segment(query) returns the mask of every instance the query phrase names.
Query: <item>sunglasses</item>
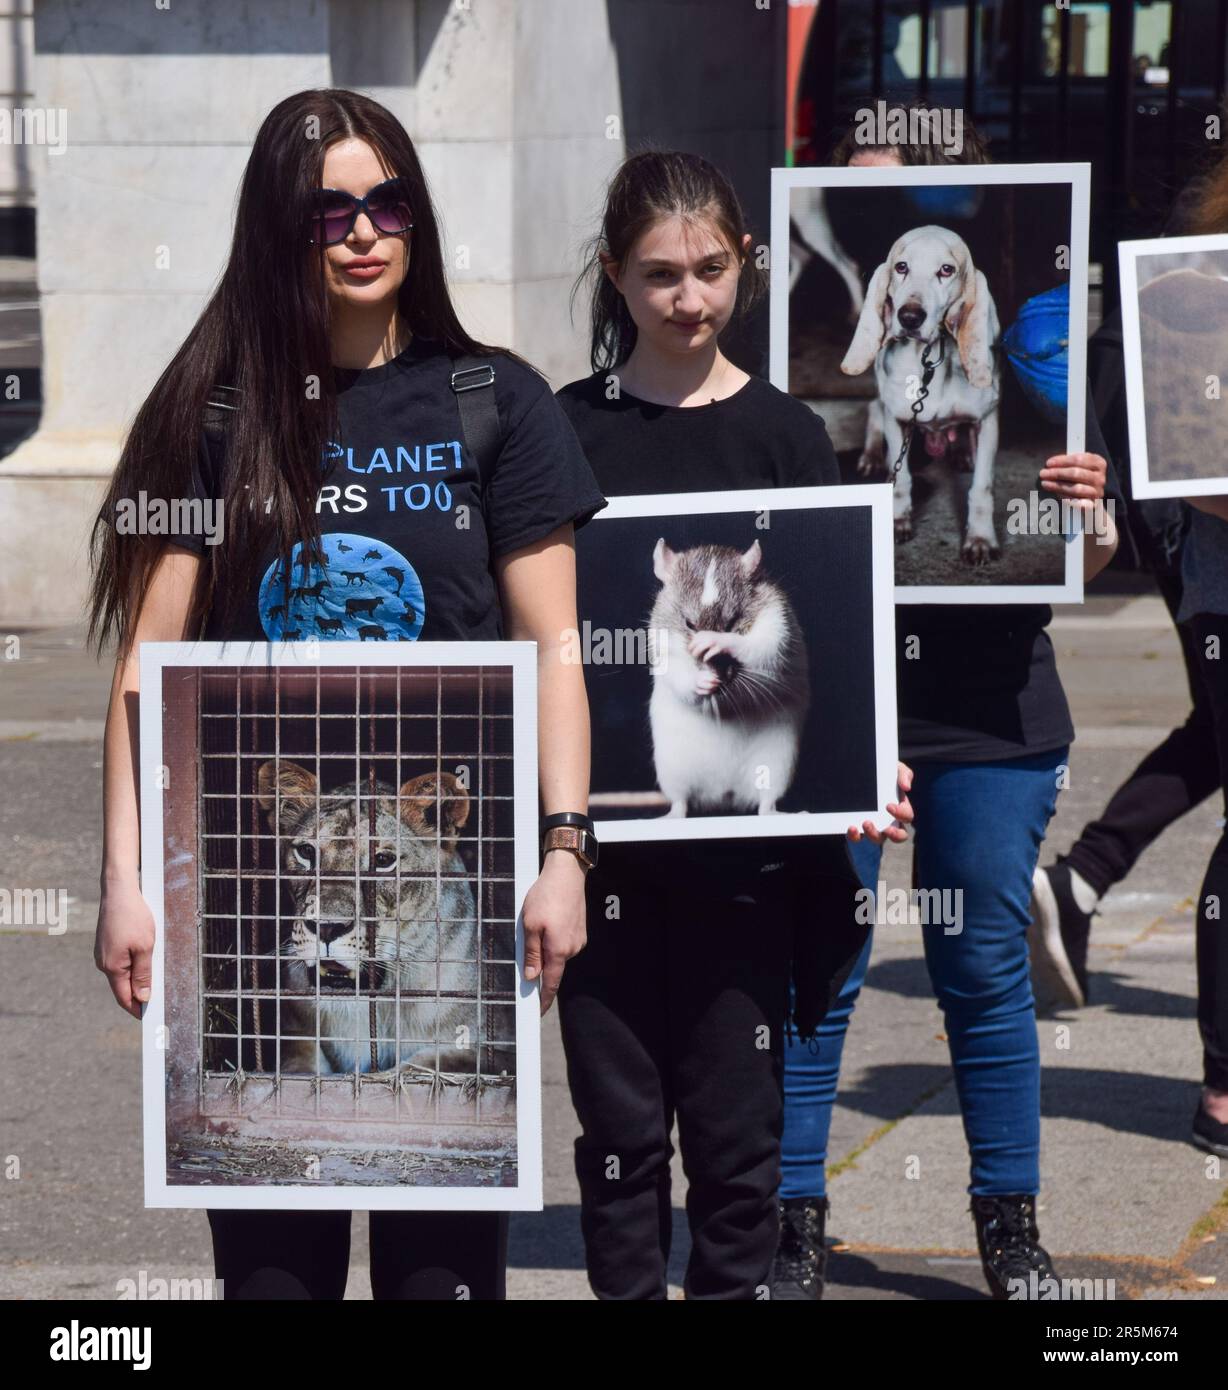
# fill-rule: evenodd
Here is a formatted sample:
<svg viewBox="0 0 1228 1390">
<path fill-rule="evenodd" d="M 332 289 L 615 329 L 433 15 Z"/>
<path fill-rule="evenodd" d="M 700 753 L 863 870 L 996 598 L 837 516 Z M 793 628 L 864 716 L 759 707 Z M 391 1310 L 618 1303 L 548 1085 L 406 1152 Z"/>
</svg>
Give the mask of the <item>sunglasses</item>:
<svg viewBox="0 0 1228 1390">
<path fill-rule="evenodd" d="M 310 245 L 320 239 L 326 246 L 343 242 L 352 231 L 359 213 L 364 212 L 378 232 L 390 235 L 412 230 L 413 220 L 408 194 L 402 179 L 394 178 L 375 186 L 361 199 L 341 190 L 323 189 L 318 191 L 311 219 L 312 235 Z"/>
</svg>

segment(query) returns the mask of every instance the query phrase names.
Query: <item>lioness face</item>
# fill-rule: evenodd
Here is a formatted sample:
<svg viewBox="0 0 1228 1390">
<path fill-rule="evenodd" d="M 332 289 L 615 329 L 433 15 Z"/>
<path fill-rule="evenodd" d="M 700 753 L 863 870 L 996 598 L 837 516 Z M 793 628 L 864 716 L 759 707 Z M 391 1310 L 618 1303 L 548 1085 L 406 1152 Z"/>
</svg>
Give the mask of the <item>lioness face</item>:
<svg viewBox="0 0 1228 1390">
<path fill-rule="evenodd" d="M 458 834 L 469 814 L 469 795 L 453 775 L 430 773 L 407 781 L 397 793 L 379 783 L 373 833 L 366 787 L 350 785 L 320 796 L 316 776 L 295 762 L 265 762 L 258 771 L 259 804 L 277 836 L 282 871 L 289 882 L 296 913 L 278 954 L 303 965 L 312 988 L 317 970 L 321 989 L 373 992 L 415 987 L 413 961 L 439 961 L 442 942 L 459 930 L 446 925 L 456 913 L 455 875 L 464 869 L 455 851 Z"/>
</svg>

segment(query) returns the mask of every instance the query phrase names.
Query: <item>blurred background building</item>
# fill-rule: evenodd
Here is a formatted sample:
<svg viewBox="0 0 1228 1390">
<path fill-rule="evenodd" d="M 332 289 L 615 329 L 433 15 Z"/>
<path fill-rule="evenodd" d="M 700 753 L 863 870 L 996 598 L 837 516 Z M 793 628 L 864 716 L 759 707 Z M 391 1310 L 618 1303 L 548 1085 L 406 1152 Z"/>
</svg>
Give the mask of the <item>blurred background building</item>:
<svg viewBox="0 0 1228 1390">
<path fill-rule="evenodd" d="M 1228 56 L 1228 0 L 1069 0 L 1061 5 L 1032 0 L 792 0 L 789 13 L 786 156 L 791 164 L 823 163 L 833 140 L 875 96 L 960 109 L 988 137 L 995 162 L 1087 161 L 1093 167 L 1091 260 L 1103 269 L 1107 302 L 1116 303 L 1116 242 L 1159 234 L 1175 193 L 1219 150 Z"/>
<path fill-rule="evenodd" d="M 584 315 L 569 322 L 568 299 L 586 240 L 594 233 L 605 181 L 626 151 L 651 144 L 700 151 L 734 177 L 759 243 L 767 243 L 771 166 L 821 162 L 854 113 L 880 96 L 961 107 L 990 136 L 997 161 L 1091 160 L 1094 172 L 1092 257 L 1113 300 L 1116 239 L 1158 233 L 1174 191 L 1219 148 L 1206 120 L 1223 108 L 1228 0 L 1070 0 L 743 0 L 0 0 L 0 107 L 65 113 L 67 149 L 0 140 L 0 627 L 75 620 L 81 610 L 87 526 L 133 413 L 187 331 L 224 265 L 239 177 L 260 119 L 283 96 L 307 86 L 339 85 L 364 90 L 397 112 L 418 145 L 440 209 L 459 308 L 475 334 L 516 347 L 558 385 L 588 370 Z M 766 365 L 766 304 L 730 342 L 731 356 L 753 371 Z"/>
<path fill-rule="evenodd" d="M 198 314 L 225 261 L 239 177 L 260 121 L 277 100 L 304 87 L 337 85 L 363 90 L 396 111 L 419 148 L 440 211 L 459 312 L 478 337 L 512 345 L 542 368 L 556 386 L 588 371 L 584 317 L 569 325 L 568 300 L 585 241 L 594 233 L 606 180 L 627 149 L 651 140 L 708 152 L 751 191 L 765 239 L 768 171 L 782 150 L 784 9 L 724 0 L 208 0 L 13 0 L 5 58 L 11 103 L 67 112 L 68 149 L 0 150 L 0 179 L 9 172 L 13 220 L 35 213 L 38 243 L 24 246 L 25 288 L 16 296 L 0 262 L 0 292 L 40 306 L 41 340 L 27 347 L 25 366 L 41 369 L 8 432 L 0 465 L 0 624 L 25 626 L 76 619 L 85 588 L 85 531 L 132 415 Z"/>
</svg>

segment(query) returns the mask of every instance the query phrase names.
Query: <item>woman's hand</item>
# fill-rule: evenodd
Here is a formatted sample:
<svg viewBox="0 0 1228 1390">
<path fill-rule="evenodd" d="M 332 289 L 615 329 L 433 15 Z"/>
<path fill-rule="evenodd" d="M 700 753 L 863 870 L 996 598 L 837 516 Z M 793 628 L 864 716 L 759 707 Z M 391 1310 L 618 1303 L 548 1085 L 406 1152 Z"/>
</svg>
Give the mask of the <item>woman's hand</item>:
<svg viewBox="0 0 1228 1390">
<path fill-rule="evenodd" d="M 155 926 L 152 914 L 137 884 L 126 883 L 103 885 L 95 940 L 94 957 L 96 967 L 106 975 L 114 996 L 121 1008 L 140 1020 L 143 1005 L 150 998 L 152 954 L 155 936 Z"/>
<path fill-rule="evenodd" d="M 855 843 L 859 842 L 864 834 L 872 843 L 881 844 L 885 841 L 902 842 L 907 839 L 907 827 L 914 822 L 914 813 L 907 796 L 913 781 L 913 770 L 901 762 L 897 763 L 897 785 L 903 799 L 896 803 L 888 803 L 886 809 L 895 819 L 893 824 L 884 830 L 879 830 L 871 820 L 864 821 L 861 829 L 851 825 L 847 832 L 847 838 Z"/>
<path fill-rule="evenodd" d="M 1090 512 L 1097 501 L 1104 498 L 1107 475 L 1107 463 L 1103 457 L 1093 453 L 1060 454 L 1049 458 L 1039 474 L 1043 487 L 1060 499 L 1068 501 L 1079 510 Z"/>
<path fill-rule="evenodd" d="M 187 641 L 193 636 L 192 600 L 201 571 L 202 558 L 185 548 L 171 543 L 156 561 L 138 613 L 133 615 L 117 654 L 104 735 L 103 768 L 103 859 L 100 877 L 100 906 L 94 956 L 97 967 L 106 974 L 117 1003 L 138 1020 L 151 988 L 151 959 L 155 935 L 154 920 L 139 887 L 140 837 L 138 779 L 139 757 L 139 652 L 141 642 Z"/>
<path fill-rule="evenodd" d="M 1104 500 L 1108 465 L 1102 456 L 1092 453 L 1059 454 L 1049 459 L 1039 474 L 1042 485 L 1062 503 L 1084 513 L 1083 582 L 1088 583 L 1110 563 L 1116 551 L 1119 539 L 1113 515 L 1113 502 Z"/>
<path fill-rule="evenodd" d="M 526 895 L 523 910 L 525 941 L 525 979 L 541 979 L 541 1013 L 545 1015 L 554 1001 L 567 961 L 580 952 L 586 944 L 586 919 L 584 885 L 586 871 L 572 852 L 557 849 L 546 852 L 542 871 Z"/>
</svg>

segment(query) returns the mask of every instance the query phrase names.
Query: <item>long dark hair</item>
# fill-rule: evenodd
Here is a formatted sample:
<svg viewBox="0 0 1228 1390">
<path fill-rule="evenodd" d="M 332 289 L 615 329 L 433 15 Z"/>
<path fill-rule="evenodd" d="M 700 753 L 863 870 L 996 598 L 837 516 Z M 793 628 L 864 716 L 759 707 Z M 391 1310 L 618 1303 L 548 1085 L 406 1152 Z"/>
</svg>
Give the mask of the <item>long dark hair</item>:
<svg viewBox="0 0 1228 1390">
<path fill-rule="evenodd" d="M 747 230 L 744 215 L 733 186 L 723 173 L 706 159 L 692 153 L 645 150 L 626 158 L 609 183 L 600 231 L 588 245 L 584 268 L 572 288 L 571 304 L 587 280 L 590 284 L 590 361 L 593 371 L 607 370 L 628 358 L 636 343 L 636 329 L 623 297 L 603 270 L 599 253 L 606 252 L 621 266 L 640 236 L 660 219 L 676 215 L 691 221 L 710 219 L 741 263 L 734 313 L 741 316 L 763 292 L 766 281 L 753 256 L 745 254 L 741 245 Z"/>
<path fill-rule="evenodd" d="M 144 491 L 148 498 L 181 499 L 193 496 L 192 469 L 201 447 L 204 404 L 216 386 L 232 386 L 226 453 L 223 544 L 207 547 L 188 622 L 196 633 L 216 601 L 225 619 L 232 615 L 256 580 L 263 553 L 274 539 L 287 576 L 296 542 L 304 558 L 315 554 L 320 534 L 315 508 L 325 448 L 337 431 L 336 383 L 330 355 L 324 245 L 308 245 L 309 219 L 327 148 L 342 139 L 361 138 L 373 147 L 390 177 L 400 177 L 407 187 L 413 220 L 408 270 L 398 296 L 398 313 L 416 337 L 434 339 L 453 355 L 503 351 L 472 339 L 461 326 L 449 296 L 436 217 L 419 159 L 407 132 L 385 106 L 345 89 L 315 89 L 289 96 L 271 110 L 259 129 L 242 179 L 230 255 L 219 284 L 186 339 L 136 414 L 91 537 L 92 586 L 88 640 L 100 648 L 111 635 L 127 642 L 157 561 L 174 536 L 118 534 L 110 522 L 117 504 Z"/>
</svg>

